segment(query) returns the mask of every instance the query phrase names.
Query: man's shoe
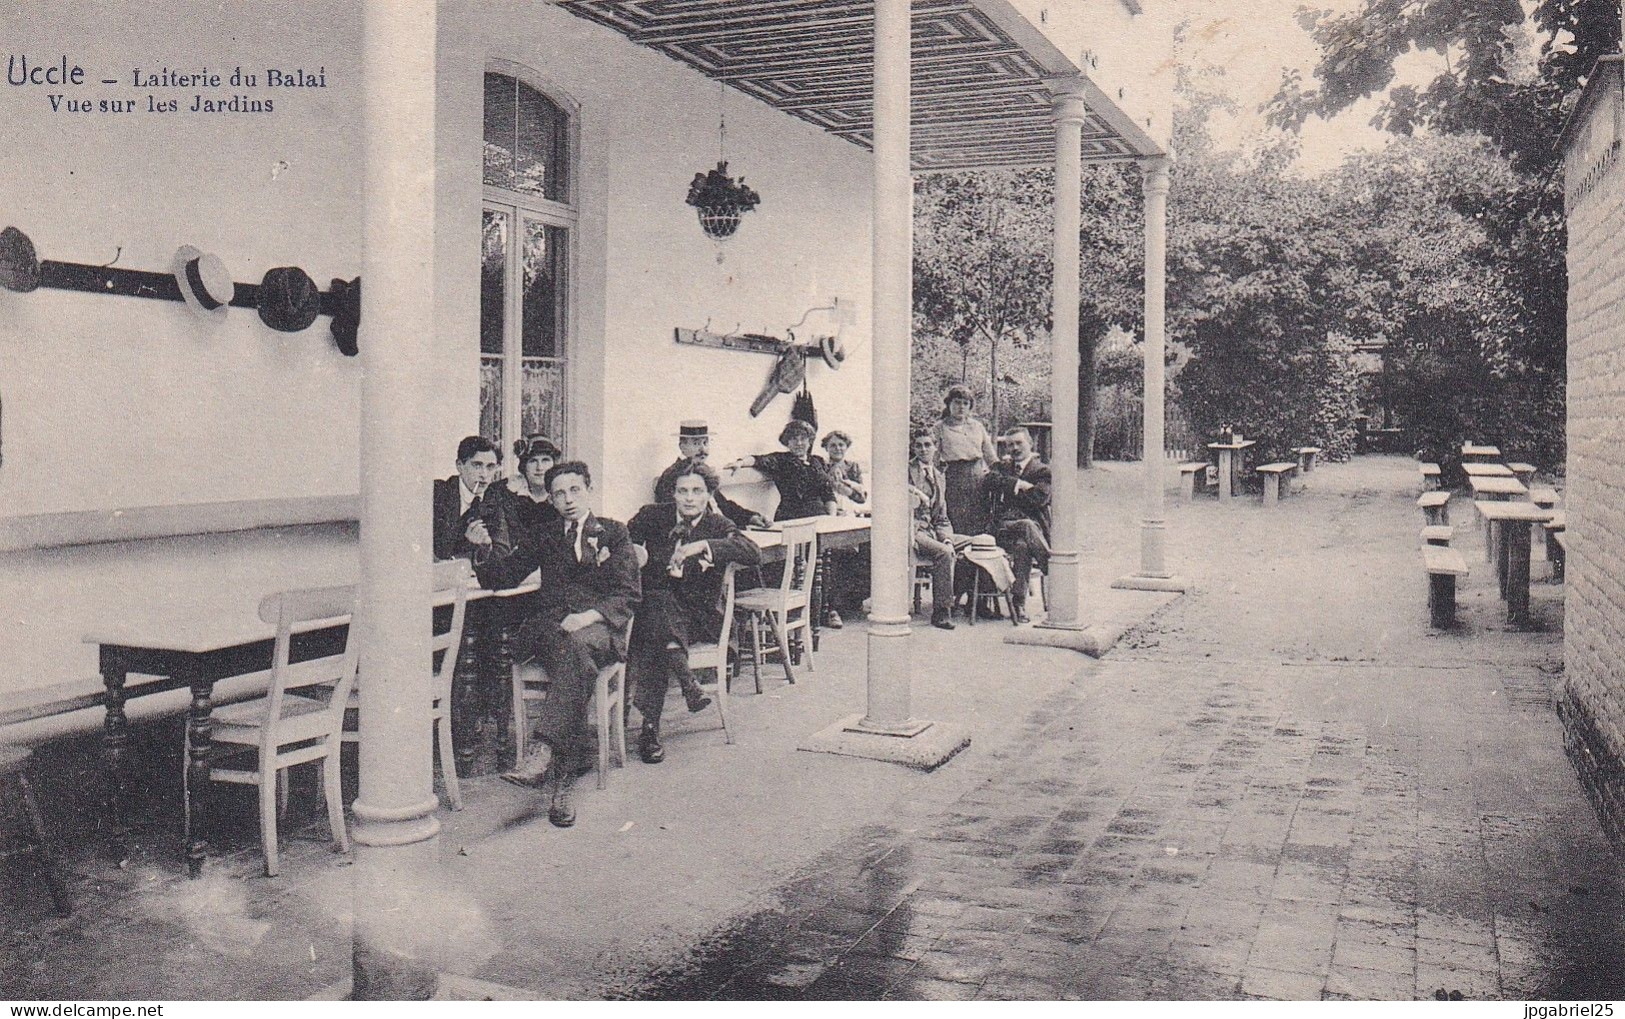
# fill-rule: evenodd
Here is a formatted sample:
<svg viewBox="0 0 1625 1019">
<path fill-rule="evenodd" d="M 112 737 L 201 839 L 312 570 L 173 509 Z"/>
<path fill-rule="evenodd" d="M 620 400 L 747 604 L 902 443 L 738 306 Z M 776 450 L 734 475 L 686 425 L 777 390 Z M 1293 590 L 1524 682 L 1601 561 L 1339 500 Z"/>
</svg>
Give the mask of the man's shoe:
<svg viewBox="0 0 1625 1019">
<path fill-rule="evenodd" d="M 555 827 L 568 828 L 575 823 L 576 818 L 573 802 L 573 794 L 574 776 L 560 776 L 555 782 L 549 812 L 549 820 Z"/>
<path fill-rule="evenodd" d="M 844 625 L 842 618 L 836 609 L 830 608 L 827 613 L 827 619 L 825 626 L 830 629 L 842 629 Z"/>
<path fill-rule="evenodd" d="M 687 682 L 682 684 L 681 688 L 687 708 L 690 713 L 698 713 L 710 705 L 712 699 L 704 694 L 698 683 L 691 678 Z"/>
<path fill-rule="evenodd" d="M 1013 610 L 1014 620 L 1016 624 L 1028 624 L 1030 620 L 1025 611 L 1023 606 L 1016 606 Z"/>
<path fill-rule="evenodd" d="M 948 615 L 934 616 L 930 624 L 936 628 L 946 630 L 951 630 L 955 629 L 955 625 Z"/>
<path fill-rule="evenodd" d="M 537 747 L 512 770 L 501 774 L 500 778 L 505 781 L 525 788 L 538 789 L 542 788 L 553 756 L 549 745 L 537 739 L 533 744 Z"/>
<path fill-rule="evenodd" d="M 661 743 L 658 730 L 645 726 L 638 739 L 638 750 L 641 760 L 647 764 L 657 764 L 662 762 L 665 757 L 664 749 Z"/>
</svg>

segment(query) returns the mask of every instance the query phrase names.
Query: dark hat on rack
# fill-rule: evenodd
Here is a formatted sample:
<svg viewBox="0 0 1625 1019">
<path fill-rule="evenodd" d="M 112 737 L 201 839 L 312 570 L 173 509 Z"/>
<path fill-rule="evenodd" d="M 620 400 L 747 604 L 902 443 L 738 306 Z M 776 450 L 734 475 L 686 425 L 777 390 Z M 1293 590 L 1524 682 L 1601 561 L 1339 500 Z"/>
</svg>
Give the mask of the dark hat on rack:
<svg viewBox="0 0 1625 1019">
<path fill-rule="evenodd" d="M 319 314 L 321 307 L 321 295 L 314 281 L 299 267 L 277 267 L 266 272 L 259 287 L 257 309 L 260 319 L 272 329 L 285 332 L 296 332 L 308 328 Z"/>
<path fill-rule="evenodd" d="M 818 352 L 828 367 L 832 369 L 838 369 L 846 356 L 846 350 L 839 336 L 820 336 L 818 340 Z"/>
<path fill-rule="evenodd" d="M 357 277 L 353 280 L 331 279 L 329 294 L 333 309 L 331 324 L 331 333 L 338 348 L 345 356 L 353 357 L 358 354 L 358 331 L 361 314 L 361 278 Z"/>
<path fill-rule="evenodd" d="M 0 234 L 0 286 L 13 291 L 27 293 L 39 287 L 41 275 L 40 266 L 33 243 L 27 235 L 14 226 L 7 226 Z"/>
<path fill-rule="evenodd" d="M 224 319 L 235 292 L 231 274 L 221 259 L 189 245 L 183 245 L 177 251 L 172 261 L 172 272 L 185 303 L 197 313 L 205 318 Z"/>
</svg>

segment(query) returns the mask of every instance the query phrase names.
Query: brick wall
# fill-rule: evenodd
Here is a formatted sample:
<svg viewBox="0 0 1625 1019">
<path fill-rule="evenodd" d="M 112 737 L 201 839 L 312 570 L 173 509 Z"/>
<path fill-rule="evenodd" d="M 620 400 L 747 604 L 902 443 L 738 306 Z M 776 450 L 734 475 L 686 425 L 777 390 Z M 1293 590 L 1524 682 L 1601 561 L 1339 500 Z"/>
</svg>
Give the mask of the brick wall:
<svg viewBox="0 0 1625 1019">
<path fill-rule="evenodd" d="M 1569 240 L 1567 463 L 1567 561 L 1565 681 L 1558 701 L 1569 753 L 1616 847 L 1625 850 L 1625 161 L 1620 158 L 1621 130 L 1620 64 L 1615 57 L 1595 74 L 1564 137 Z"/>
</svg>

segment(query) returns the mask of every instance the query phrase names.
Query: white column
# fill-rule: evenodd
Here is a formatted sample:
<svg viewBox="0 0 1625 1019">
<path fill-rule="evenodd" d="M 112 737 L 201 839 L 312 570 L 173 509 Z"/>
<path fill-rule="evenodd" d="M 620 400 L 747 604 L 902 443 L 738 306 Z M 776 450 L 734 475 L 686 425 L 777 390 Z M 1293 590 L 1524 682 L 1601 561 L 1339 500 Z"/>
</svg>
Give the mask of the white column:
<svg viewBox="0 0 1625 1019">
<path fill-rule="evenodd" d="M 1146 161 L 1142 166 L 1145 217 L 1144 334 L 1143 517 L 1141 531 L 1141 575 L 1156 578 L 1168 577 L 1165 562 L 1165 507 L 1164 503 L 1165 347 L 1166 217 L 1166 202 L 1169 189 L 1168 160 L 1159 158 Z"/>
<path fill-rule="evenodd" d="M 867 702 L 865 714 L 848 716 L 811 735 L 800 749 L 870 758 L 932 770 L 969 745 L 970 737 L 962 726 L 914 719 L 911 702 L 913 640 L 910 627 L 912 507 L 907 495 L 908 432 L 912 309 L 912 179 L 910 151 L 911 0 L 875 0 L 873 122 L 874 137 L 872 355 L 871 607 L 867 632 Z"/>
<path fill-rule="evenodd" d="M 1114 580 L 1114 588 L 1187 592 L 1190 580 L 1172 575 L 1166 565 L 1166 522 L 1165 489 L 1167 467 L 1164 454 L 1165 389 L 1166 208 L 1169 185 L 1169 158 L 1161 156 L 1147 159 L 1142 163 L 1145 219 L 1143 412 L 1141 557 L 1139 572 Z M 1228 496 L 1230 481 L 1230 451 L 1221 451 L 1220 474 L 1221 497 Z"/>
<path fill-rule="evenodd" d="M 439 889 L 437 800 L 433 792 L 430 719 L 430 523 L 423 373 L 433 361 L 435 8 L 427 1 L 364 0 L 362 50 L 364 193 L 363 311 L 359 341 L 363 372 L 360 445 L 361 489 L 360 577 L 357 616 L 351 638 L 360 642 L 360 792 L 355 804 L 353 995 L 365 999 L 425 999 L 436 991 L 436 893 Z"/>
<path fill-rule="evenodd" d="M 1078 516 L 1079 486 L 1077 460 L 1079 421 L 1077 382 L 1079 365 L 1078 320 L 1081 200 L 1081 133 L 1087 110 L 1081 95 L 1070 86 L 1061 86 L 1054 99 L 1055 139 L 1052 342 L 1051 553 L 1047 580 L 1045 629 L 1079 629 L 1080 562 Z"/>
<path fill-rule="evenodd" d="M 864 727 L 892 728 L 911 720 L 910 548 L 912 540 L 912 512 L 907 497 L 907 477 L 912 307 L 912 177 L 910 161 L 911 37 L 910 0 L 875 0 L 874 113 L 872 394 L 873 466 L 871 605 L 868 632 L 868 693 Z"/>
</svg>

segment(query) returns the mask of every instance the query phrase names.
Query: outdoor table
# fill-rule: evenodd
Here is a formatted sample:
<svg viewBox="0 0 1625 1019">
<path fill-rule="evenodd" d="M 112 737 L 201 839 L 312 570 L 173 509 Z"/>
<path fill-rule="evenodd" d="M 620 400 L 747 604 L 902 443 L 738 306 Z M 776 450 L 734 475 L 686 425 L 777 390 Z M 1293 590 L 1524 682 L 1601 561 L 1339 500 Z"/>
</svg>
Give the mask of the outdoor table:
<svg viewBox="0 0 1625 1019">
<path fill-rule="evenodd" d="M 1496 500 L 1505 501 L 1517 496 L 1527 494 L 1527 488 L 1514 478 L 1502 477 L 1481 477 L 1469 476 L 1468 481 L 1476 500 L 1492 501 Z M 1494 545 L 1495 531 L 1487 519 L 1484 526 L 1486 557 L 1492 563 L 1496 561 L 1496 549 Z"/>
<path fill-rule="evenodd" d="M 1498 447 L 1491 445 L 1479 445 L 1470 442 L 1462 444 L 1461 454 L 1464 461 L 1494 462 L 1500 458 L 1501 452 Z"/>
<path fill-rule="evenodd" d="M 1470 477 L 1515 477 L 1514 472 L 1508 467 L 1501 464 L 1477 462 L 1462 463 L 1463 472 Z"/>
<path fill-rule="evenodd" d="M 1535 506 L 1531 503 L 1479 500 L 1474 503 L 1477 511 L 1494 531 L 1493 554 L 1501 596 L 1507 603 L 1507 619 L 1509 624 L 1524 626 L 1528 621 L 1531 544 L 1529 523 L 1550 520 L 1554 511 Z"/>
<path fill-rule="evenodd" d="M 1257 444 L 1253 439 L 1235 442 L 1225 443 L 1214 442 L 1207 444 L 1207 448 L 1218 451 L 1219 461 L 1219 495 L 1221 502 L 1233 498 L 1238 488 L 1242 457 L 1240 453 Z"/>
<path fill-rule="evenodd" d="M 811 620 L 812 648 L 815 653 L 819 648 L 823 616 L 824 580 L 829 552 L 840 549 L 857 549 L 869 543 L 871 522 L 868 516 L 821 516 L 779 521 L 765 529 L 751 528 L 743 532 L 763 550 L 763 564 L 783 561 L 784 555 L 782 528 L 810 521 L 815 523 L 818 535 L 818 552 L 811 593 Z"/>
<path fill-rule="evenodd" d="M 99 668 L 105 688 L 105 721 L 103 743 L 107 783 L 106 813 L 115 830 L 122 826 L 127 777 L 129 733 L 124 705 L 129 697 L 187 687 L 193 696 L 188 711 L 189 753 L 186 776 L 184 853 L 190 877 L 199 878 L 207 851 L 208 797 L 214 686 L 222 680 L 269 671 L 273 663 L 275 625 L 213 615 L 114 622 L 83 636 L 84 641 L 98 646 Z M 348 623 L 293 634 L 289 660 L 300 662 L 339 653 L 348 637 Z M 491 598 L 494 592 L 470 588 L 469 602 Z M 539 589 L 537 581 L 527 579 L 526 583 L 504 595 Z M 153 678 L 127 690 L 131 674 Z M 453 595 L 443 591 L 436 596 L 436 605 L 450 603 Z"/>
</svg>

